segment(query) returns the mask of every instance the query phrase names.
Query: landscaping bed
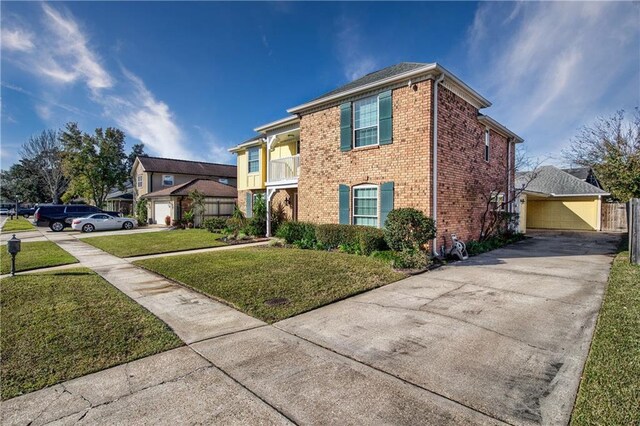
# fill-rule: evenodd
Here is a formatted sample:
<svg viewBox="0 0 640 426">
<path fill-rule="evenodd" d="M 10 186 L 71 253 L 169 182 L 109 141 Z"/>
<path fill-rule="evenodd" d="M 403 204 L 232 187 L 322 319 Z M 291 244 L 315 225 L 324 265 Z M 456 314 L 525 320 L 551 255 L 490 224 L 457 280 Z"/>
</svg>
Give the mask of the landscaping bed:
<svg viewBox="0 0 640 426">
<path fill-rule="evenodd" d="M 270 323 L 284 319 L 352 295 L 402 279 L 407 275 L 393 270 L 387 262 L 370 257 L 334 252 L 265 247 L 261 248 L 245 248 L 184 256 L 174 256 L 137 261 L 134 263 L 184 284 L 214 298 L 222 300 L 248 314 Z"/>
<path fill-rule="evenodd" d="M 35 230 L 35 228 L 30 222 L 30 221 L 22 217 L 17 218 L 12 220 L 8 219 L 2 227 L 2 233 L 6 233 L 30 231 Z"/>
<path fill-rule="evenodd" d="M 0 294 L 2 333 L 0 339 L 1 349 L 2 399 L 4 400 L 57 383 L 180 346 L 182 342 L 166 325 L 88 269 L 78 268 L 56 273 L 28 274 L 0 280 Z"/>
<path fill-rule="evenodd" d="M 56 244 L 49 241 L 41 241 L 37 242 L 25 242 L 21 243 L 21 250 L 16 257 L 16 271 L 23 271 L 41 268 L 70 264 L 79 262 L 74 257 L 65 251 Z M 7 246 L 2 248 L 3 251 L 0 262 L 0 273 L 5 274 L 9 273 L 11 269 L 11 257 L 7 251 Z"/>
<path fill-rule="evenodd" d="M 122 235 L 84 238 L 82 241 L 92 245 L 102 250 L 119 257 L 128 257 L 197 249 L 215 247 L 227 245 L 225 242 L 220 240 L 222 234 L 211 233 L 204 229 L 186 229 L 184 230 L 172 230 L 156 232 L 128 234 Z"/>
<path fill-rule="evenodd" d="M 640 266 L 629 264 L 629 253 L 625 251 L 617 255 L 613 263 L 603 304 L 599 316 L 590 351 L 586 364 L 571 421 L 571 425 L 589 425 L 593 424 L 620 425 L 640 424 Z"/>
</svg>

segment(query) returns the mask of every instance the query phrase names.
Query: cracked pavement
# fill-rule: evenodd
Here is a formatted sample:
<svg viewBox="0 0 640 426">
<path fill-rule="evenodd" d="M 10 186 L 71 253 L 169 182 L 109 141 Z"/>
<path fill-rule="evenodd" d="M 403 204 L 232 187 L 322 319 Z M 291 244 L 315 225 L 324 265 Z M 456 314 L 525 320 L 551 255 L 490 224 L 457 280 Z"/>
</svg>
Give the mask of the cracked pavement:
<svg viewBox="0 0 640 426">
<path fill-rule="evenodd" d="M 618 238 L 615 234 L 546 232 L 526 241 L 373 290 L 271 325 L 259 325 L 192 341 L 187 346 L 102 371 L 3 402 L 1 424 L 173 424 L 177 423 L 284 424 L 338 423 L 343 424 L 568 424 Z"/>
</svg>

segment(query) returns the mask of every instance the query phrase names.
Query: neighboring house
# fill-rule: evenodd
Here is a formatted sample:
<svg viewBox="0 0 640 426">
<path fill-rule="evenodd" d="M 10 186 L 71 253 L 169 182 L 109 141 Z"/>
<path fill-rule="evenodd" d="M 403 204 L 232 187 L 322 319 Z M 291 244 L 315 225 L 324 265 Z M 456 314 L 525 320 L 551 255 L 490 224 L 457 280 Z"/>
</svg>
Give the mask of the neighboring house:
<svg viewBox="0 0 640 426">
<path fill-rule="evenodd" d="M 136 157 L 132 169 L 132 179 L 134 183 L 134 203 L 138 202 L 141 196 L 168 188 L 187 183 L 195 179 L 204 179 L 216 181 L 235 188 L 237 176 L 236 166 L 232 165 L 172 159 L 146 156 Z M 156 220 L 155 209 L 152 201 L 148 206 L 148 217 Z M 158 221 L 163 222 L 164 215 Z"/>
<path fill-rule="evenodd" d="M 124 186 L 123 190 L 115 188 L 110 191 L 106 198 L 106 205 L 105 209 L 109 211 L 116 211 L 126 215 L 132 213 L 133 203 L 133 185 L 131 181 L 127 181 Z"/>
<path fill-rule="evenodd" d="M 575 177 L 596 187 L 604 190 L 604 189 L 595 175 L 593 169 L 590 167 L 580 167 L 576 168 L 566 168 L 561 170 L 565 172 L 570 174 Z"/>
<path fill-rule="evenodd" d="M 211 180 L 201 179 L 194 179 L 185 183 L 169 187 L 140 196 L 149 201 L 148 206 L 152 214 L 149 217 L 156 223 L 164 223 L 166 217 L 169 216 L 171 220 L 183 218 L 184 212 L 191 209 L 191 202 L 188 195 L 195 189 L 204 195 L 204 218 L 215 216 L 231 216 L 235 208 L 237 196 L 237 191 L 235 187 Z M 200 225 L 199 221 L 196 221 L 196 225 Z"/>
<path fill-rule="evenodd" d="M 525 231 L 532 228 L 543 229 L 584 230 L 601 230 L 602 204 L 602 197 L 610 195 L 605 191 L 571 174 L 553 166 L 543 166 L 536 171 L 519 173 L 516 180 L 516 188 L 524 188 L 517 207 L 520 213 L 520 231 Z"/>
<path fill-rule="evenodd" d="M 439 64 L 401 63 L 365 76 L 304 104 L 287 110 L 292 116 L 256 128 L 257 135 L 229 151 L 237 154 L 238 176 L 238 205 L 249 216 L 255 197 L 267 197 L 269 210 L 282 205 L 290 219 L 320 223 L 342 223 L 382 227 L 390 210 L 402 207 L 413 207 L 436 219 L 438 234 L 434 250 L 444 244 L 450 245 L 450 234 L 454 233 L 466 240 L 479 238 L 481 216 L 487 203 L 478 194 L 478 187 L 495 183 L 497 177 L 502 181 L 494 190 L 501 194 L 512 194 L 515 144 L 524 140 L 480 111 L 492 104 Z"/>
</svg>

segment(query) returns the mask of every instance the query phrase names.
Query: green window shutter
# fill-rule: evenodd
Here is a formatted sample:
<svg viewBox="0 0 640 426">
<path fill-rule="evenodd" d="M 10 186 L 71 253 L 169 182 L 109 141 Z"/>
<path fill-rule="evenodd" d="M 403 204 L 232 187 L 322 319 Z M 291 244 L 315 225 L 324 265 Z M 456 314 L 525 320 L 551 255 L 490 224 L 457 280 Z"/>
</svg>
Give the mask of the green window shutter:
<svg viewBox="0 0 640 426">
<path fill-rule="evenodd" d="M 379 138 L 380 136 L 379 145 L 392 144 L 392 92 L 390 90 L 380 94 L 378 100 L 379 98 Z"/>
<path fill-rule="evenodd" d="M 380 188 L 380 227 L 383 228 L 385 224 L 387 217 L 389 213 L 394 207 L 394 182 L 386 182 L 381 184 Z"/>
<path fill-rule="evenodd" d="M 252 210 L 253 206 L 252 199 L 252 194 L 248 192 L 247 194 L 246 192 L 246 210 L 245 217 L 247 218 L 251 218 L 253 214 Z"/>
<path fill-rule="evenodd" d="M 345 103 L 340 106 L 340 147 L 341 151 L 347 151 L 351 150 L 352 146 L 352 108 L 351 103 Z"/>
<path fill-rule="evenodd" d="M 349 186 L 340 184 L 339 187 L 339 224 L 350 224 L 350 190 Z"/>
</svg>

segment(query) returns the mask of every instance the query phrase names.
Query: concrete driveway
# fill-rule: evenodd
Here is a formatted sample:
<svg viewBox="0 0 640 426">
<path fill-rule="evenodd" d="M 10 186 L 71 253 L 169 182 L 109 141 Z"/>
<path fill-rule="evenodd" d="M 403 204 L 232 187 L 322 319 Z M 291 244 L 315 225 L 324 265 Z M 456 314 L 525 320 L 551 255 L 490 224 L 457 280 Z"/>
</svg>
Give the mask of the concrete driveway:
<svg viewBox="0 0 640 426">
<path fill-rule="evenodd" d="M 184 347 L 99 372 L 3 402 L 0 412 L 4 424 L 170 424 L 183 423 L 288 424 L 567 424 L 602 299 L 618 236 L 592 233 L 578 234 L 540 233 L 534 238 L 466 261 L 413 277 L 272 325 L 263 324 L 190 343 Z"/>
<path fill-rule="evenodd" d="M 537 233 L 535 238 L 463 262 L 414 277 L 278 323 L 276 327 L 429 391 L 498 420 L 515 424 L 566 424 L 570 417 L 581 373 L 590 343 L 618 236 L 592 233 L 547 233 Z"/>
</svg>

